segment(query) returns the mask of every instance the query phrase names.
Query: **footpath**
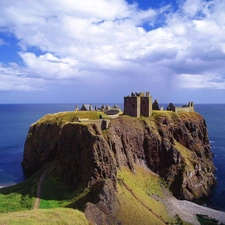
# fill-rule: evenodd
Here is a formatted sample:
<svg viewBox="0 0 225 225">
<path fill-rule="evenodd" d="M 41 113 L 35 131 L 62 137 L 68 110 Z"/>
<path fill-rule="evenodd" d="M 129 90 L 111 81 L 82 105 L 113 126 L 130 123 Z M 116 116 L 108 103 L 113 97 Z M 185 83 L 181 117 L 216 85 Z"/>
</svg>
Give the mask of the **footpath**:
<svg viewBox="0 0 225 225">
<path fill-rule="evenodd" d="M 37 196 L 34 204 L 33 209 L 38 209 L 40 205 L 41 199 L 41 189 L 42 183 L 44 179 L 46 174 L 51 167 L 46 168 L 45 170 L 42 174 L 39 180 L 38 185 L 37 192 Z"/>
</svg>

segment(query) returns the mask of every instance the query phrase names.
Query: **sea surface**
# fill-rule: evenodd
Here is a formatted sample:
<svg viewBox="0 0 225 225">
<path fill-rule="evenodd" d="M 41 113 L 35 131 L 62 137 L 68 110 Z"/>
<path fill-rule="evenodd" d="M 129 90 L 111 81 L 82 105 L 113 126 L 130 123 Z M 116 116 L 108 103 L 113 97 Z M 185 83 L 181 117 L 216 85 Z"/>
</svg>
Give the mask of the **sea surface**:
<svg viewBox="0 0 225 225">
<path fill-rule="evenodd" d="M 81 104 L 4 104 L 0 104 L 0 187 L 2 187 L 18 183 L 24 180 L 25 178 L 22 170 L 21 163 L 23 155 L 24 145 L 30 125 L 45 115 L 51 113 L 55 113 L 63 111 L 73 111 L 77 105 L 80 109 Z M 214 155 L 213 160 L 217 169 L 215 173 L 217 179 L 218 185 L 212 188 L 212 195 L 204 200 L 205 204 L 210 207 L 225 211 L 225 104 L 195 104 L 195 111 L 199 112 L 205 119 L 207 124 L 211 147 L 211 150 Z M 95 106 L 99 107 L 103 104 L 91 104 Z M 117 104 L 122 110 L 123 104 Z M 106 104 L 112 106 L 115 104 Z M 164 104 L 162 105 L 166 106 L 168 105 Z"/>
</svg>

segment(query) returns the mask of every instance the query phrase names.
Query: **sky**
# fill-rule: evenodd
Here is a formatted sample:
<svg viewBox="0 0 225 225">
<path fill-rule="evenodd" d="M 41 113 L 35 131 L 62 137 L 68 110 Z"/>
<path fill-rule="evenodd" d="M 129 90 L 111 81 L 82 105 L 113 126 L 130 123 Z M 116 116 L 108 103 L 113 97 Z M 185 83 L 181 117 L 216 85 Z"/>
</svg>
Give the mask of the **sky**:
<svg viewBox="0 0 225 225">
<path fill-rule="evenodd" d="M 225 0 L 173 0 L 169 1 L 153 0 L 25 0 L 0 0 L 0 104 L 10 103 L 123 103 L 123 97 L 135 92 L 149 91 L 152 97 L 162 103 L 186 103 L 190 101 L 197 103 L 225 103 Z"/>
</svg>

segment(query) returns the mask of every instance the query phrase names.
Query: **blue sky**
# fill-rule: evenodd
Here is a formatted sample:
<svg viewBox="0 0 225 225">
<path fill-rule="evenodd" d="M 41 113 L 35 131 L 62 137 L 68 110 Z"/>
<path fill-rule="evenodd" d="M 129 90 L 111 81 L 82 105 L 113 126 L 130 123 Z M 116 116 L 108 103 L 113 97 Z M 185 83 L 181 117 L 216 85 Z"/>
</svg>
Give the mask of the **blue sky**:
<svg viewBox="0 0 225 225">
<path fill-rule="evenodd" d="M 225 0 L 211 0 L 153 1 L 98 0 L 22 0 L 0 0 L 0 103 L 101 103 L 105 102 L 118 103 L 123 102 L 123 96 L 129 95 L 131 92 L 150 91 L 152 97 L 162 103 L 172 102 L 177 103 L 184 103 L 191 101 L 198 103 L 225 103 Z"/>
</svg>

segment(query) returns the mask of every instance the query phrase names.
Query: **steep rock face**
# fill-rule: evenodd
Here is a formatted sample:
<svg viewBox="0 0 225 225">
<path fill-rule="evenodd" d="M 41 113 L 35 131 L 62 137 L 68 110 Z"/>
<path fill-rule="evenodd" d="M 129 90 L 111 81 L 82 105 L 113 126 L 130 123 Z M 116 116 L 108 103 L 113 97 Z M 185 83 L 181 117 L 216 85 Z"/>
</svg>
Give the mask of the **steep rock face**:
<svg viewBox="0 0 225 225">
<path fill-rule="evenodd" d="M 94 186 L 109 178 L 112 182 L 113 187 L 116 191 L 116 183 L 117 169 L 122 166 L 126 166 L 133 170 L 135 164 L 146 166 L 163 177 L 176 197 L 190 200 L 208 195 L 210 192 L 210 186 L 216 183 L 212 172 L 214 171 L 205 121 L 197 112 L 176 114 L 172 112 L 155 112 L 152 117 L 138 119 L 124 116 L 111 120 L 108 130 L 103 131 L 93 123 L 85 124 L 69 122 L 60 126 L 55 123 L 48 121 L 32 125 L 29 131 L 25 145 L 23 167 L 25 171 L 34 172 L 41 168 L 44 164 L 55 159 L 58 172 L 67 182 L 75 186 L 82 184 L 89 187 Z M 114 199 L 109 193 L 102 196 L 106 199 Z"/>
<path fill-rule="evenodd" d="M 148 119 L 138 120 L 134 118 L 119 118 L 111 122 L 107 135 L 108 143 L 114 154 L 118 168 L 122 165 L 127 166 L 132 170 L 135 163 L 141 164 L 145 164 L 152 170 L 165 179 L 176 197 L 190 200 L 207 196 L 210 192 L 210 187 L 215 183 L 215 179 L 212 173 L 214 170 L 205 120 L 198 113 L 180 113 L 179 116 L 173 113 L 169 114 L 160 114 L 155 117 Z"/>
<path fill-rule="evenodd" d="M 114 185 L 116 185 L 116 169 L 113 157 L 106 141 L 102 135 L 100 129 L 94 124 L 85 125 L 73 124 L 66 124 L 62 129 L 60 135 L 58 143 L 56 162 L 57 162 L 57 168 L 60 175 L 71 184 L 77 187 L 81 182 L 85 185 L 91 185 L 97 181 L 109 178 L 114 182 Z"/>
<path fill-rule="evenodd" d="M 29 129 L 25 144 L 24 151 L 22 166 L 26 174 L 31 175 L 36 172 L 40 169 L 47 163 L 52 161 L 55 160 L 57 152 L 57 147 L 59 139 L 61 128 L 55 123 L 52 124 L 47 122 L 48 123 L 41 123 L 40 125 L 34 124 Z"/>
</svg>

